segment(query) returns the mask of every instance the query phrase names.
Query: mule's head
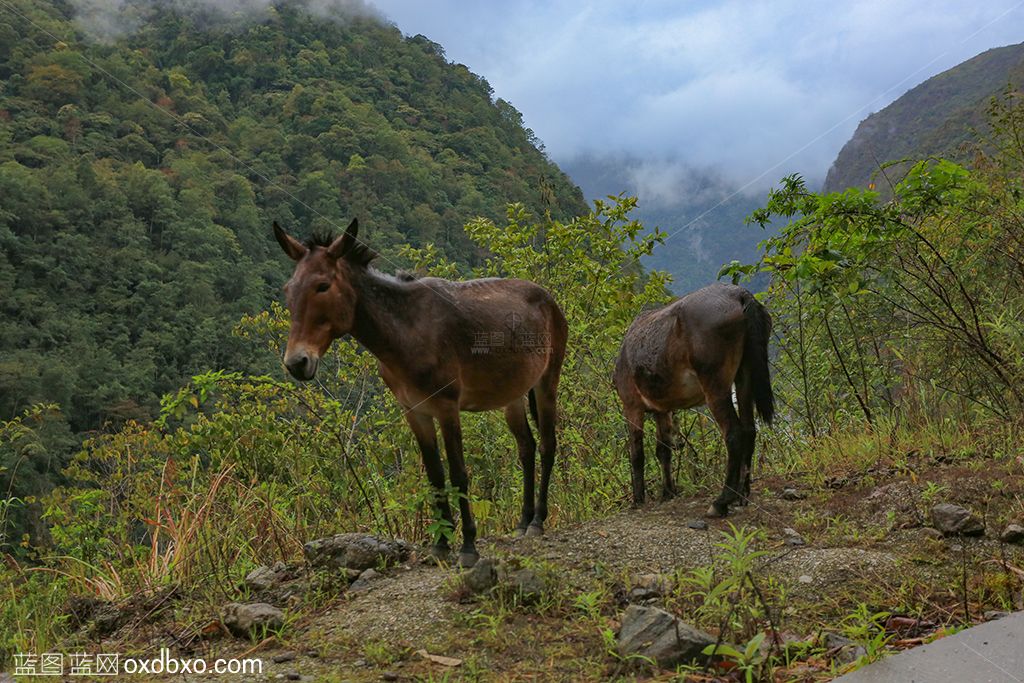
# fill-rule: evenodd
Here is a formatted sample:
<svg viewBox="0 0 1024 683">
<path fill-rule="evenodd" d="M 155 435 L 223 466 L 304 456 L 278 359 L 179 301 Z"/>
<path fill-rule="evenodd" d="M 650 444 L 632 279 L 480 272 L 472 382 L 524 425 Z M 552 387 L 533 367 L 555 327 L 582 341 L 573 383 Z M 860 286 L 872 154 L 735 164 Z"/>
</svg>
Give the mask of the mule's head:
<svg viewBox="0 0 1024 683">
<path fill-rule="evenodd" d="M 296 262 L 295 272 L 284 287 L 286 301 L 291 317 L 291 324 L 284 360 L 284 364 L 292 376 L 300 380 L 309 380 L 314 377 L 321 357 L 325 354 L 332 341 L 350 332 L 353 326 L 357 297 L 353 282 L 360 270 L 365 268 L 375 254 L 357 239 L 358 223 L 354 219 L 344 234 L 335 239 L 316 237 L 304 244 L 289 235 L 275 222 L 273 228 L 275 236 L 285 253 Z"/>
</svg>

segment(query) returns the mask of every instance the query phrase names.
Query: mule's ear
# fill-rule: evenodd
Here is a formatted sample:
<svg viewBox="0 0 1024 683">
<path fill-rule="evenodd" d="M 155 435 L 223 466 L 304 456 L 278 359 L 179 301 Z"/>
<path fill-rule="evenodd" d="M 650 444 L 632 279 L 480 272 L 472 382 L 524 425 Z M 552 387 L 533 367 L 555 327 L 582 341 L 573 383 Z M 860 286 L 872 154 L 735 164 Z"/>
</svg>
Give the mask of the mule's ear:
<svg viewBox="0 0 1024 683">
<path fill-rule="evenodd" d="M 273 226 L 273 230 L 275 237 L 283 250 L 289 257 L 295 261 L 299 260 L 307 253 L 308 249 L 298 241 L 289 235 L 274 221 Z"/>
<path fill-rule="evenodd" d="M 334 240 L 327 250 L 327 254 L 333 258 L 340 258 L 349 254 L 354 246 L 358 243 L 357 237 L 358 233 L 358 219 L 354 218 L 349 225 L 344 234 Z"/>
</svg>

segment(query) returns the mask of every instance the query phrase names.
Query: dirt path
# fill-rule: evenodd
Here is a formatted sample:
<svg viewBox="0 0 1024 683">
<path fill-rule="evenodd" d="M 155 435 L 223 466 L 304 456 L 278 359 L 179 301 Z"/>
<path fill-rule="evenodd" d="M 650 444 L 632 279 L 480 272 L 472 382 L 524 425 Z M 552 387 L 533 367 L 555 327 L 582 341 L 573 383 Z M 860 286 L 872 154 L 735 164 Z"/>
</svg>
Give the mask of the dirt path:
<svg viewBox="0 0 1024 683">
<path fill-rule="evenodd" d="M 1020 546 L 1000 546 L 992 504 L 986 539 L 943 539 L 925 525 L 929 500 L 923 500 L 924 478 L 897 478 L 878 486 L 873 479 L 832 489 L 797 491 L 790 501 L 780 495 L 789 482 L 771 478 L 759 483 L 753 505 L 724 520 L 708 520 L 701 529 L 706 496 L 676 499 L 581 524 L 554 528 L 543 538 L 482 540 L 481 555 L 537 569 L 548 579 L 553 596 L 551 604 L 526 608 L 498 599 L 465 595 L 457 568 L 428 565 L 416 559 L 384 571 L 363 590 L 329 597 L 321 608 L 305 612 L 285 633 L 284 642 L 270 641 L 253 653 L 264 661 L 263 680 L 354 681 L 401 680 L 597 680 L 638 674 L 622 667 L 608 651 L 619 617 L 640 574 L 674 577 L 693 569 L 722 563 L 724 534 L 734 527 L 761 530 L 755 580 L 774 591 L 772 610 L 780 629 L 805 639 L 826 628 L 832 630 L 862 602 L 874 610 L 916 614 L 938 622 L 955 622 L 962 565 L 971 564 L 972 618 L 979 620 L 984 609 L 998 606 L 1001 583 L 1011 579 L 989 567 L 993 558 L 1005 557 L 1012 567 L 1024 564 Z M 985 488 L 985 482 L 967 485 L 952 472 L 935 471 L 934 481 L 957 481 L 965 497 Z M 238 655 L 246 649 L 242 641 L 222 640 L 209 645 L 220 656 Z M 661 596 L 644 601 L 678 611 L 688 601 Z M 800 680 L 826 680 L 842 670 L 831 665 L 831 673 L 815 672 Z M 787 541 L 786 528 L 797 531 L 804 544 Z M 458 664 L 427 658 L 425 654 L 453 658 Z M 588 598 L 596 602 L 588 617 L 584 612 Z M 1011 488 L 1005 491 L 1007 502 L 1020 493 Z M 223 676 L 219 680 L 255 680 Z"/>
</svg>

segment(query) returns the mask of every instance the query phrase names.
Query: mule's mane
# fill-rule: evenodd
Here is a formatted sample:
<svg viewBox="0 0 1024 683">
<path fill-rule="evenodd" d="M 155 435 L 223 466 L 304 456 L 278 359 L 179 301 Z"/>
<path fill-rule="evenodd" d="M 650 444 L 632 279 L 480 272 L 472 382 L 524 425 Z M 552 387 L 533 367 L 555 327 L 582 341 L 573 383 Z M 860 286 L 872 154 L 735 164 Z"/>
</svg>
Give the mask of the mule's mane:
<svg viewBox="0 0 1024 683">
<path fill-rule="evenodd" d="M 378 254 L 356 238 L 354 244 L 347 251 L 343 257 L 346 261 L 358 265 L 365 266 L 369 264 Z M 336 240 L 336 236 L 329 232 L 324 231 L 320 232 L 314 232 L 304 243 L 307 249 L 311 250 L 315 248 L 327 248 Z"/>
</svg>

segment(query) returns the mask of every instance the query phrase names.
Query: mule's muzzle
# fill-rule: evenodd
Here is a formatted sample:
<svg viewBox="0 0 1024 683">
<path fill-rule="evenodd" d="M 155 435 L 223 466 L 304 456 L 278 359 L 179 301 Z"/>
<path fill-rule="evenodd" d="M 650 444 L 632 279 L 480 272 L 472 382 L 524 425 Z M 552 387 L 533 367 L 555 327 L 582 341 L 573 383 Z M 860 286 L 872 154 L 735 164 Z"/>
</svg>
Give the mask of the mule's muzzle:
<svg viewBox="0 0 1024 683">
<path fill-rule="evenodd" d="M 303 381 L 311 380 L 315 376 L 319 359 L 304 351 L 300 351 L 285 357 L 284 363 L 289 373 L 296 379 Z"/>
</svg>

